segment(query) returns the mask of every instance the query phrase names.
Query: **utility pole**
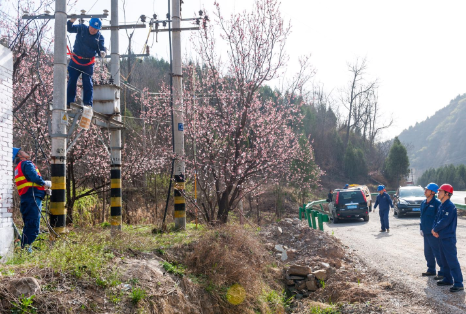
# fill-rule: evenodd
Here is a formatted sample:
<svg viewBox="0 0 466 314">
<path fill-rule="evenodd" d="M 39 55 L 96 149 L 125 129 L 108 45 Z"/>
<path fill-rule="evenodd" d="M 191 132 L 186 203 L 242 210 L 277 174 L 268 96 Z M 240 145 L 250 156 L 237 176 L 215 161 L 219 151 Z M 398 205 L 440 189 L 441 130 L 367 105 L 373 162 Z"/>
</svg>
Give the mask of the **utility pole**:
<svg viewBox="0 0 466 314">
<path fill-rule="evenodd" d="M 131 56 L 132 52 L 131 49 L 131 45 L 133 34 L 132 32 L 131 35 L 129 37 L 128 55 L 128 60 L 127 58 L 128 66 L 128 70 L 127 81 L 130 85 L 131 81 Z"/>
<path fill-rule="evenodd" d="M 178 0 L 172 0 L 172 21 L 173 29 L 172 33 L 173 61 L 173 71 L 172 75 L 173 85 L 173 128 L 175 161 L 174 166 L 174 177 L 175 181 L 174 190 L 174 213 L 175 227 L 178 231 L 186 229 L 186 213 L 185 198 L 183 194 L 185 187 L 185 172 L 184 149 L 184 125 L 182 91 L 182 70 L 181 47 L 181 2 Z"/>
<path fill-rule="evenodd" d="M 55 24 L 54 29 L 55 33 L 54 50 L 54 66 L 53 71 L 54 77 L 53 82 L 54 86 L 53 93 L 52 130 L 51 139 L 52 143 L 51 160 L 51 171 L 52 191 L 50 209 L 50 223 L 56 233 L 61 234 L 66 233 L 66 213 L 65 209 L 66 181 L 66 168 L 67 124 L 62 122 L 64 117 L 67 123 L 66 114 L 66 95 L 67 73 L 66 46 L 66 25 L 67 21 L 66 6 L 66 0 L 56 0 L 55 7 Z"/>
<path fill-rule="evenodd" d="M 112 129 L 110 132 L 111 167 L 110 177 L 111 179 L 111 215 L 110 220 L 112 234 L 121 231 L 122 217 L 122 196 L 121 173 L 121 130 L 117 129 Z M 120 85 L 120 67 L 119 44 L 118 11 L 118 0 L 111 0 L 111 74 L 115 84 L 118 88 Z M 116 104 L 118 116 L 116 116 L 116 120 L 121 121 L 120 106 L 120 98 L 118 98 Z"/>
</svg>

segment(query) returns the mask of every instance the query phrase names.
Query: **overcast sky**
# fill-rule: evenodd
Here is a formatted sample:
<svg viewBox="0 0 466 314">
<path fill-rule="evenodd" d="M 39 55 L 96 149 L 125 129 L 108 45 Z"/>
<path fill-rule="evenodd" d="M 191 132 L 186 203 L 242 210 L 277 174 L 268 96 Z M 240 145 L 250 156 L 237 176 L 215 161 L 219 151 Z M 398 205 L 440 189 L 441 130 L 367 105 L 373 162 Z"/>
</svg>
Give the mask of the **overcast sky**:
<svg viewBox="0 0 466 314">
<path fill-rule="evenodd" d="M 311 61 L 317 72 L 313 80 L 324 85 L 327 92 L 332 92 L 333 98 L 338 99 L 339 91 L 350 80 L 350 74 L 347 69 L 347 63 L 366 56 L 368 63 L 368 72 L 372 78 L 378 78 L 380 82 L 379 95 L 379 102 L 387 120 L 393 115 L 396 123 L 383 134 L 383 139 L 392 138 L 411 125 L 421 121 L 449 103 L 457 95 L 466 92 L 464 73 L 466 73 L 465 24 L 466 1 L 462 0 L 449 1 L 409 0 L 376 1 L 372 0 L 311 0 L 303 1 L 289 0 L 281 3 L 281 9 L 286 20 L 291 20 L 292 32 L 288 40 L 287 51 L 290 57 L 289 70 L 290 75 L 297 70 L 297 60 L 300 55 L 311 54 Z M 128 0 L 126 8 L 126 21 L 134 23 L 141 14 L 150 15 L 154 13 L 163 18 L 167 12 L 167 1 L 153 0 Z M 81 8 L 96 14 L 110 8 L 110 0 L 78 0 L 76 7 L 70 9 L 69 13 L 78 13 Z M 253 0 L 218 0 L 224 14 L 239 13 L 252 7 Z M 184 0 L 183 11 L 183 18 L 192 17 L 202 7 L 211 12 L 213 7 L 213 0 Z M 168 59 L 168 35 L 161 32 L 158 36 L 158 43 L 154 43 L 151 49 L 151 55 Z M 147 28 L 135 31 L 133 45 L 135 53 L 140 53 L 147 36 Z M 183 51 L 186 56 L 192 55 L 189 44 L 189 33 L 182 33 Z M 121 31 L 120 36 L 121 53 L 125 53 L 127 43 L 125 32 Z M 103 33 L 109 41 L 111 35 L 107 31 Z M 120 21 L 123 22 L 123 12 L 120 10 Z M 120 1 L 120 9 L 123 9 L 123 1 Z M 149 44 L 153 42 L 152 35 Z"/>
</svg>

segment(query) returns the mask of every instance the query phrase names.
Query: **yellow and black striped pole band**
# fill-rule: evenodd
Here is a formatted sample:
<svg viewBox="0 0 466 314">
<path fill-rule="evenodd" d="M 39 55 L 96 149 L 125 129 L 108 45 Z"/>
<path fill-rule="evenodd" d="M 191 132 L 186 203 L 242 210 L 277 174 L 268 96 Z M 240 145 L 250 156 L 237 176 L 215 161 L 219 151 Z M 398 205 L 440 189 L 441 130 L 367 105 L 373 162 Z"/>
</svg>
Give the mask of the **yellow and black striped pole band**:
<svg viewBox="0 0 466 314">
<path fill-rule="evenodd" d="M 52 164 L 51 167 L 52 194 L 50 197 L 50 225 L 54 228 L 55 232 L 60 233 L 66 233 L 66 210 L 65 206 L 66 198 L 66 168 L 65 164 Z"/>
<path fill-rule="evenodd" d="M 175 175 L 174 196 L 174 218 L 185 218 L 186 216 L 186 211 L 185 198 L 182 193 L 182 190 L 183 192 L 185 186 L 184 177 L 183 175 Z"/>
<path fill-rule="evenodd" d="M 116 226 L 121 226 L 122 206 L 122 201 L 121 178 L 121 171 L 118 167 L 117 169 L 113 168 L 111 171 L 111 206 L 110 221 L 111 225 Z"/>
</svg>

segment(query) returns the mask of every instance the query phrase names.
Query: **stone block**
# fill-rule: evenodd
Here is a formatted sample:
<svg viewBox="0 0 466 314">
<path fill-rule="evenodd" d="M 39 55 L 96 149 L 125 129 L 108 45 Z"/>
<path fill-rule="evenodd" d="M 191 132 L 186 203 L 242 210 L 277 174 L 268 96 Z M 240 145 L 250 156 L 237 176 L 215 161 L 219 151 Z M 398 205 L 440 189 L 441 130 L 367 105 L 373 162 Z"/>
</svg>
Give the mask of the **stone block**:
<svg viewBox="0 0 466 314">
<path fill-rule="evenodd" d="M 312 269 L 310 267 L 306 266 L 295 265 L 291 265 L 287 270 L 287 274 L 291 275 L 306 276 L 311 273 L 312 273 Z"/>
</svg>

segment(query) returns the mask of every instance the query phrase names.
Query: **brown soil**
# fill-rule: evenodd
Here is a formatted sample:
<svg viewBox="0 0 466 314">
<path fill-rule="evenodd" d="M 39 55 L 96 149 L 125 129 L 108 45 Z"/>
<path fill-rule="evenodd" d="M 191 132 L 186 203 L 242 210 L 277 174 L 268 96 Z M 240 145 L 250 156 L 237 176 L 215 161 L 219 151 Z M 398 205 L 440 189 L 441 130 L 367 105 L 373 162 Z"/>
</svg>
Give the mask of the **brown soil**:
<svg viewBox="0 0 466 314">
<path fill-rule="evenodd" d="M 297 219 L 286 218 L 278 223 L 272 224 L 264 229 L 261 233 L 268 247 L 275 256 L 278 264 L 282 267 L 293 264 L 305 266 L 310 266 L 313 270 L 322 268 L 322 263 L 328 263 L 331 269 L 329 277 L 317 291 L 309 293 L 309 297 L 302 296 L 298 293 L 292 303 L 292 313 L 309 313 L 309 309 L 316 306 L 323 308 L 332 304 L 342 313 L 399 313 L 401 307 L 404 313 L 432 313 L 432 309 L 421 302 L 412 302 L 409 290 L 368 266 L 357 254 L 344 245 L 336 237 L 320 231 L 309 228 L 305 222 Z M 281 261 L 281 255 L 273 247 L 278 244 L 283 245 L 291 253 L 286 261 Z"/>
</svg>

